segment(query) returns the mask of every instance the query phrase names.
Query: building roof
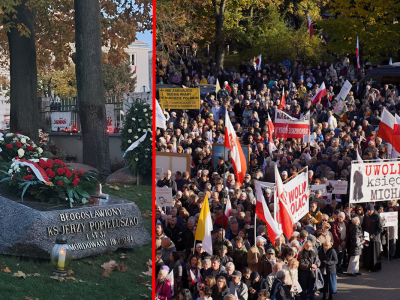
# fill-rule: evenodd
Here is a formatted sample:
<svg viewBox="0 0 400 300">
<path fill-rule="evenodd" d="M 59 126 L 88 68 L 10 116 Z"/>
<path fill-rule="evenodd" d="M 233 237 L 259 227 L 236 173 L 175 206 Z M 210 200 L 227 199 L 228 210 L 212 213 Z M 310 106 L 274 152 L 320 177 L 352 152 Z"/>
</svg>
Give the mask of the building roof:
<svg viewBox="0 0 400 300">
<path fill-rule="evenodd" d="M 150 46 L 145 42 L 137 40 L 136 40 L 128 46 L 133 47 L 143 47 L 150 48 Z"/>
</svg>

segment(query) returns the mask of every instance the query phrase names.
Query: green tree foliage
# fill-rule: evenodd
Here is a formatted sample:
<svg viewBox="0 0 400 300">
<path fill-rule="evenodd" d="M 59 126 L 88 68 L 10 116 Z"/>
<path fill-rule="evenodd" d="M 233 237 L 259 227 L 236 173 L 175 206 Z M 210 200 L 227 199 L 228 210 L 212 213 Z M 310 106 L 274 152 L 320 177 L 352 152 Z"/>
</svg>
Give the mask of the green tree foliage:
<svg viewBox="0 0 400 300">
<path fill-rule="evenodd" d="M 134 73 L 131 68 L 128 60 L 123 60 L 121 64 L 116 66 L 111 63 L 112 62 L 107 63 L 103 63 L 103 76 L 104 88 L 106 95 L 117 94 L 123 92 L 135 91 L 136 79 L 135 77 L 133 77 Z"/>
<path fill-rule="evenodd" d="M 339 0 L 335 0 L 330 3 L 329 12 L 334 16 L 326 20 L 322 20 L 317 23 L 329 36 L 328 49 L 333 52 L 342 53 L 351 53 L 355 54 L 357 36 L 359 37 L 359 41 L 361 56 L 361 60 L 365 61 L 370 60 L 373 64 L 389 56 L 395 56 L 400 49 L 399 38 L 400 24 L 393 21 L 400 16 L 400 6 L 399 1 L 395 0 L 379 1 L 381 0 L 357 0 L 353 1 Z"/>
<path fill-rule="evenodd" d="M 322 42 L 317 33 L 310 39 L 305 23 L 297 30 L 287 24 L 287 22 L 281 14 L 277 7 L 270 5 L 259 17 L 261 21 L 253 24 L 249 23 L 246 31 L 238 35 L 238 48 L 240 56 L 245 60 L 255 57 L 262 53 L 262 61 L 278 63 L 283 61 L 287 58 L 292 61 L 299 58 L 303 64 L 316 63 L 323 59 L 326 53 L 322 46 Z"/>
<path fill-rule="evenodd" d="M 152 108 L 146 103 L 136 103 L 131 108 L 127 114 L 124 121 L 124 127 L 121 133 L 121 150 L 125 152 L 128 147 L 147 133 L 145 140 L 140 143 L 134 150 L 127 152 L 125 159 L 129 164 L 131 172 L 136 175 L 138 173 L 145 176 L 147 178 L 151 176 L 152 164 Z"/>
</svg>

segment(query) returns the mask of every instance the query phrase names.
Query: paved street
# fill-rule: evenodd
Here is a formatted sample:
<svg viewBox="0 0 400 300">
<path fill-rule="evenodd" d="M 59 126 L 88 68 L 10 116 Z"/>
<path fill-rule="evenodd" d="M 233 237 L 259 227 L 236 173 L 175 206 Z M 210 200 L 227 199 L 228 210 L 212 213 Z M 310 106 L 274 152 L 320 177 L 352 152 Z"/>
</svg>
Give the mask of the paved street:
<svg viewBox="0 0 400 300">
<path fill-rule="evenodd" d="M 359 270 L 363 275 L 355 277 L 350 277 L 346 275 L 341 275 L 338 279 L 338 294 L 333 295 L 333 299 L 342 300 L 354 299 L 369 300 L 400 300 L 400 260 L 394 260 L 389 263 L 387 259 L 382 261 L 382 270 L 379 272 L 369 273 L 364 269 Z M 321 296 L 315 299 L 322 299 L 322 293 Z"/>
</svg>

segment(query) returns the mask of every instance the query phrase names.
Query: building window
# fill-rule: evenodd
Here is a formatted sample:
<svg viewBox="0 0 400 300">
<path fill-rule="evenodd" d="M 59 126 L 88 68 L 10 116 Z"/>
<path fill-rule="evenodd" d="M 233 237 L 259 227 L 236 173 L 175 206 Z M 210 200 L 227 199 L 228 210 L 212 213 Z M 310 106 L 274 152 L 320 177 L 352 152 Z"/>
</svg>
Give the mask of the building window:
<svg viewBox="0 0 400 300">
<path fill-rule="evenodd" d="M 131 54 L 131 64 L 132 66 L 136 66 L 136 54 Z"/>
</svg>

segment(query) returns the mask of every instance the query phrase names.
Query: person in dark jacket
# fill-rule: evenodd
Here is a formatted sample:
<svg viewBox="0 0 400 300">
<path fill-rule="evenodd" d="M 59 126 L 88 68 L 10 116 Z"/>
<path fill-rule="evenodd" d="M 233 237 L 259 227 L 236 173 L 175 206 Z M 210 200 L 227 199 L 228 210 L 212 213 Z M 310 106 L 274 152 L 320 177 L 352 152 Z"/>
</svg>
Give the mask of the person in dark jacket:
<svg viewBox="0 0 400 300">
<path fill-rule="evenodd" d="M 318 254 L 313 250 L 313 245 L 311 241 L 304 241 L 302 248 L 298 255 L 299 267 L 298 276 L 300 285 L 302 289 L 301 295 L 303 300 L 307 300 L 307 294 L 309 294 L 311 300 L 315 300 L 314 290 L 315 278 L 315 271 L 318 266 L 319 268 L 320 262 L 318 258 Z"/>
<path fill-rule="evenodd" d="M 287 274 L 288 274 L 286 270 L 283 269 L 279 271 L 278 270 L 275 281 L 273 283 L 271 291 L 271 297 L 275 296 L 277 300 L 292 300 L 295 299 L 291 296 L 290 292 L 290 288 L 291 287 L 286 284 L 287 280 Z"/>
<path fill-rule="evenodd" d="M 348 239 L 349 247 L 349 257 L 350 257 L 347 271 L 347 275 L 351 276 L 362 275 L 359 272 L 359 261 L 363 246 L 364 242 L 364 237 L 362 229 L 360 223 L 360 219 L 358 216 L 354 216 L 351 221 L 349 228 L 349 241 Z"/>
<path fill-rule="evenodd" d="M 324 281 L 323 294 L 322 300 L 326 300 L 326 295 L 329 294 L 329 300 L 333 299 L 332 298 L 332 294 L 336 294 L 337 292 L 336 266 L 338 259 L 336 252 L 332 247 L 332 243 L 330 241 L 326 241 L 321 248 L 318 253 L 319 259 L 321 262 L 320 270 L 322 273 Z"/>
<path fill-rule="evenodd" d="M 224 296 L 229 294 L 229 287 L 227 286 L 227 282 L 224 276 L 218 276 L 216 280 L 216 286 L 215 284 L 212 288 L 212 299 L 215 300 L 223 300 Z"/>
<path fill-rule="evenodd" d="M 248 300 L 257 300 L 258 298 L 258 293 L 263 289 L 268 289 L 267 283 L 265 279 L 261 276 L 260 276 L 258 272 L 254 271 L 253 271 L 250 276 L 251 286 L 248 288 L 249 294 Z"/>
<path fill-rule="evenodd" d="M 370 240 L 369 242 L 365 244 L 363 251 L 364 262 L 363 266 L 370 271 L 377 271 L 381 270 L 380 243 L 380 237 L 383 230 L 382 218 L 380 216 L 375 210 L 373 204 L 368 204 L 366 210 L 367 208 L 367 213 L 365 214 L 362 226 L 363 230 L 364 231 L 368 232 Z"/>
<path fill-rule="evenodd" d="M 217 279 L 217 278 L 221 276 L 225 277 L 226 281 L 228 281 L 228 275 L 226 271 L 222 265 L 221 266 L 221 261 L 220 257 L 216 256 L 213 256 L 211 259 L 211 267 L 204 272 L 203 277 L 204 278 L 206 278 L 208 276 L 212 276 Z"/>
</svg>

